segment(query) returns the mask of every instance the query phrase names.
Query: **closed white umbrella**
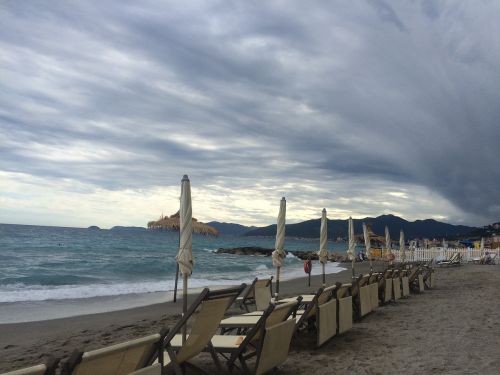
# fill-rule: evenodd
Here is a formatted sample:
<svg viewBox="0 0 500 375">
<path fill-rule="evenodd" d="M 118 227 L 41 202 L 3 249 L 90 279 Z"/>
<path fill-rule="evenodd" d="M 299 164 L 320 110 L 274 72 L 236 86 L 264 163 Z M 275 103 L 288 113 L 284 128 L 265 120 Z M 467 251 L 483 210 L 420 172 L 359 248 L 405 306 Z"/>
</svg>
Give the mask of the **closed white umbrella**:
<svg viewBox="0 0 500 375">
<path fill-rule="evenodd" d="M 277 223 L 277 229 L 276 236 L 275 249 L 272 253 L 272 258 L 273 266 L 276 267 L 277 273 L 276 281 L 275 302 L 277 302 L 279 297 L 279 291 L 280 269 L 283 265 L 286 254 L 284 250 L 285 232 L 286 210 L 286 200 L 283 196 L 280 202 L 280 208 Z"/>
<path fill-rule="evenodd" d="M 365 245 L 366 251 L 366 255 L 368 256 L 370 263 L 370 272 L 372 272 L 373 271 L 372 262 L 371 245 L 370 238 L 367 227 L 365 223 L 363 223 L 363 232 Z"/>
<path fill-rule="evenodd" d="M 326 264 L 328 260 L 328 256 L 327 243 L 328 243 L 327 236 L 327 213 L 325 207 L 322 211 L 322 214 L 320 230 L 320 248 L 318 254 L 319 260 L 322 266 L 322 281 L 323 287 L 326 286 L 325 264 Z"/>
<path fill-rule="evenodd" d="M 483 237 L 481 238 L 480 247 L 481 257 L 483 257 L 485 252 L 484 243 L 484 239 Z"/>
<path fill-rule="evenodd" d="M 411 253 L 411 257 L 413 262 L 415 261 L 415 256 L 416 244 L 416 240 L 411 240 L 413 241 L 410 241 L 409 249 Z"/>
<path fill-rule="evenodd" d="M 180 221 L 180 230 L 179 234 L 180 238 L 179 243 L 179 250 L 176 259 L 183 277 L 183 314 L 185 314 L 187 310 L 187 300 L 188 278 L 192 273 L 194 262 L 192 251 L 192 235 L 193 231 L 192 216 L 192 208 L 190 182 L 188 176 L 184 174 L 181 184 L 181 193 L 179 217 Z M 186 337 L 186 332 L 184 328 L 182 340 L 184 344 Z"/>
<path fill-rule="evenodd" d="M 447 259 L 448 258 L 447 253 L 447 251 L 446 251 L 448 247 L 446 240 L 443 237 L 442 242 L 442 247 L 443 251 L 442 249 L 444 259 Z"/>
<path fill-rule="evenodd" d="M 386 255 L 388 255 L 390 254 L 392 250 L 392 246 L 391 242 L 390 233 L 388 227 L 389 226 L 385 226 L 385 239 Z M 390 261 L 390 264 L 392 264 L 392 261 Z"/>
<path fill-rule="evenodd" d="M 399 243 L 400 255 L 402 261 L 404 264 L 406 260 L 405 245 L 405 238 L 403 230 L 400 230 L 400 239 Z"/>
<path fill-rule="evenodd" d="M 347 253 L 351 261 L 352 273 L 353 279 L 355 276 L 355 265 L 354 267 L 355 259 L 355 247 L 356 245 L 354 235 L 354 230 L 352 217 L 349 217 L 348 224 L 348 248 Z"/>
</svg>

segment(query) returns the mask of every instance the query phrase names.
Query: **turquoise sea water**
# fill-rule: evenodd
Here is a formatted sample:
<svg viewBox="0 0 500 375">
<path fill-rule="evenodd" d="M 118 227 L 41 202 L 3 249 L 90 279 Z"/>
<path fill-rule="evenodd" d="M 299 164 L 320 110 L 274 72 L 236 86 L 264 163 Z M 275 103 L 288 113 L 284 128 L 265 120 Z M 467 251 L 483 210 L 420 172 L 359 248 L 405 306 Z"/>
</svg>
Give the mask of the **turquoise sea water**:
<svg viewBox="0 0 500 375">
<path fill-rule="evenodd" d="M 20 303 L 38 301 L 52 301 L 159 292 L 173 291 L 176 266 L 175 257 L 178 245 L 178 233 L 163 231 L 121 231 L 0 224 L 0 303 Z M 217 285 L 226 285 L 252 281 L 254 276 L 267 277 L 275 273 L 270 257 L 221 254 L 212 253 L 219 247 L 256 246 L 274 248 L 274 238 L 221 236 L 217 238 L 195 235 L 193 241 L 193 253 L 196 261 L 193 274 L 189 280 L 189 288 Z M 302 261 L 289 254 L 282 274 L 284 279 L 304 276 Z M 317 250 L 320 242 L 316 239 L 290 239 L 286 238 L 286 250 Z M 329 243 L 329 251 L 345 251 L 345 244 Z M 341 269 L 336 263 L 329 263 L 327 272 L 337 272 Z M 313 265 L 313 274 L 318 273 L 321 267 Z"/>
</svg>

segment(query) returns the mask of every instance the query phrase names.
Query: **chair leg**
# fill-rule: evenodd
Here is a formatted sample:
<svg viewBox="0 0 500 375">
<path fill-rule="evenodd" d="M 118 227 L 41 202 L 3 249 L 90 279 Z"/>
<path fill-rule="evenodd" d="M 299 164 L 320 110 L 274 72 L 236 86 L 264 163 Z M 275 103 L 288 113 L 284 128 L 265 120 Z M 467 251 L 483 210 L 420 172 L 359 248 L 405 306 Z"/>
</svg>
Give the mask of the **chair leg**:
<svg viewBox="0 0 500 375">
<path fill-rule="evenodd" d="M 177 362 L 175 353 L 171 346 L 168 345 L 165 349 L 166 349 L 167 353 L 168 353 L 171 360 L 171 364 L 173 368 L 176 375 L 184 375 L 185 371 L 184 370 L 178 362 Z"/>
<path fill-rule="evenodd" d="M 243 371 L 244 374 L 251 374 L 251 372 L 246 363 L 246 361 L 243 355 L 240 355 L 239 357 L 240 361 Z"/>
<path fill-rule="evenodd" d="M 212 344 L 210 342 L 208 346 L 209 347 L 209 351 L 213 360 L 215 365 L 216 365 L 218 371 L 222 373 L 223 369 L 219 359 L 215 350 Z"/>
</svg>

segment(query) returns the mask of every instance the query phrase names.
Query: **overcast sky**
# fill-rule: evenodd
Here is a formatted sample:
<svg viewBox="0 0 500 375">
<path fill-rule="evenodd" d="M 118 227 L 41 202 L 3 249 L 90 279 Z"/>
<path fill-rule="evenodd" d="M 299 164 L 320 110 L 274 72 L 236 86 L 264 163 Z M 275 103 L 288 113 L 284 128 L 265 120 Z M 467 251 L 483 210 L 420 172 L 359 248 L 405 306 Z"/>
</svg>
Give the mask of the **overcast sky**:
<svg viewBox="0 0 500 375">
<path fill-rule="evenodd" d="M 193 214 L 201 221 L 219 220 L 266 226 L 276 221 L 281 196 L 287 197 L 287 222 L 320 217 L 323 206 L 331 218 L 361 217 L 392 213 L 411 220 L 430 217 L 454 223 L 481 225 L 500 220 L 500 2 L 496 1 L 212 1 L 13 1 L 0 2 L 0 222 L 76 226 L 146 225 L 149 220 L 178 211 L 181 175 L 188 174 L 192 182 Z"/>
</svg>

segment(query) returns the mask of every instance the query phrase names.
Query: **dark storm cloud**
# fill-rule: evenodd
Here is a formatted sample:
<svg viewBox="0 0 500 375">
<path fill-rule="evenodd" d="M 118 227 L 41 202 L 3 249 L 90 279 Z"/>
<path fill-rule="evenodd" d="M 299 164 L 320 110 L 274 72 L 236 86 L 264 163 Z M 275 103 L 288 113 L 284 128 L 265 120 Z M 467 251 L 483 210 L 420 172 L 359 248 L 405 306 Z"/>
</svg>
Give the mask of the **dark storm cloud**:
<svg viewBox="0 0 500 375">
<path fill-rule="evenodd" d="M 496 35 L 500 33 L 498 5 L 484 4 L 480 7 L 468 2 L 403 2 L 372 0 L 364 2 L 188 2 L 182 6 L 177 2 L 4 2 L 0 7 L 0 89 L 0 170 L 73 179 L 111 189 L 136 188 L 176 184 L 186 170 L 203 184 L 230 177 L 232 186 L 245 186 L 251 178 L 270 181 L 339 179 L 366 178 L 366 182 L 423 186 L 438 192 L 462 210 L 472 212 L 487 221 L 496 220 L 500 214 L 499 122 L 498 89 L 500 82 L 497 67 L 500 56 Z"/>
</svg>

